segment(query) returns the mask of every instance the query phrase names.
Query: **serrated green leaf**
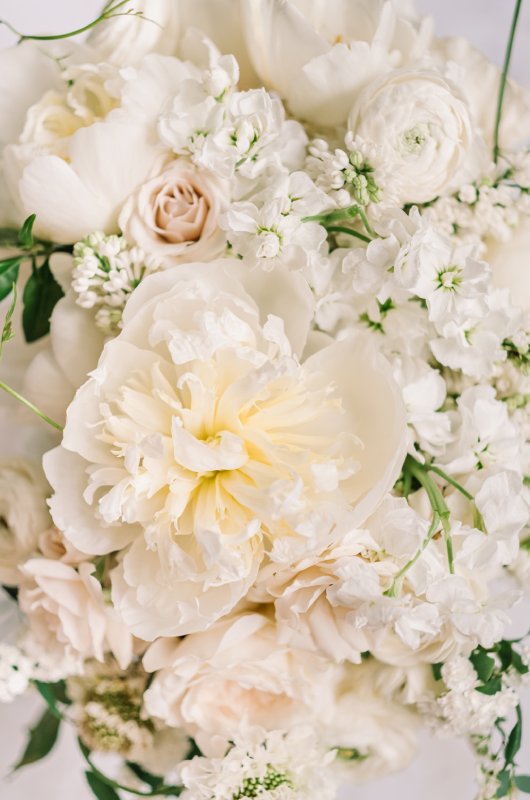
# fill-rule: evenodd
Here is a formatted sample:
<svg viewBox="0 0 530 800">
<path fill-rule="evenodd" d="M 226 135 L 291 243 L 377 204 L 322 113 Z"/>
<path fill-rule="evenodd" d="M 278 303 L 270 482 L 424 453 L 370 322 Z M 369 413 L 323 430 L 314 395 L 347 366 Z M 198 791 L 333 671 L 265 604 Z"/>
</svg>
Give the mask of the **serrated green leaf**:
<svg viewBox="0 0 530 800">
<path fill-rule="evenodd" d="M 20 265 L 23 260 L 22 256 L 14 258 L 6 259 L 0 262 L 0 301 L 7 297 L 16 283 L 18 279 Z"/>
<path fill-rule="evenodd" d="M 517 719 L 509 735 L 504 752 L 505 764 L 509 765 L 514 763 L 515 757 L 519 750 L 521 745 L 522 733 L 522 716 L 521 707 L 517 706 Z"/>
<path fill-rule="evenodd" d="M 53 715 L 50 709 L 46 707 L 46 710 L 35 726 L 30 731 L 28 741 L 23 755 L 13 770 L 17 770 L 24 766 L 37 762 L 49 754 L 53 748 L 56 742 L 60 725 L 60 721 L 57 717 Z"/>
<path fill-rule="evenodd" d="M 521 792 L 526 793 L 530 793 L 530 775 L 520 775 L 515 777 L 515 783 L 517 787 Z"/>
<path fill-rule="evenodd" d="M 88 784 L 95 797 L 99 800 L 121 800 L 114 788 L 102 781 L 100 777 L 95 773 L 91 771 L 86 771 L 85 776 Z"/>
<path fill-rule="evenodd" d="M 63 297 L 63 292 L 50 270 L 47 260 L 42 266 L 33 271 L 24 289 L 23 298 L 23 312 L 22 319 L 24 334 L 27 342 L 34 342 L 49 332 L 51 315 L 56 303 Z"/>
<path fill-rule="evenodd" d="M 476 688 L 476 691 L 480 692 L 487 695 L 493 695 L 502 690 L 502 681 L 500 677 L 491 679 L 486 683 Z"/>
<path fill-rule="evenodd" d="M 496 797 L 501 798 L 506 796 L 511 787 L 511 778 L 510 773 L 506 770 L 504 770 L 498 774 L 497 778 L 499 782 L 499 786 L 497 790 Z"/>
<path fill-rule="evenodd" d="M 17 239 L 19 246 L 25 249 L 30 249 L 33 245 L 34 242 L 32 230 L 37 215 L 31 214 L 24 222 L 18 234 Z"/>
<path fill-rule="evenodd" d="M 478 677 L 483 683 L 487 683 L 490 679 L 495 668 L 495 661 L 483 648 L 479 647 L 470 655 L 470 660 L 476 672 Z"/>
</svg>

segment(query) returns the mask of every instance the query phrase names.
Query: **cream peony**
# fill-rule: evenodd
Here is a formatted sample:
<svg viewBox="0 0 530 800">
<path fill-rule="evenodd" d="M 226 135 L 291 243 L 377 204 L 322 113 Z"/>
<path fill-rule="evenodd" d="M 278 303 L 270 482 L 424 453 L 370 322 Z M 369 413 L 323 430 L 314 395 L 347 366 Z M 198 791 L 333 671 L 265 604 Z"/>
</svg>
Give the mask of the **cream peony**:
<svg viewBox="0 0 530 800">
<path fill-rule="evenodd" d="M 38 549 L 39 536 L 50 526 L 50 517 L 46 503 L 49 487 L 39 466 L 35 463 L 24 460 L 11 460 L 0 463 L 0 582 L 9 585 L 17 585 L 20 580 L 19 565 Z"/>
<path fill-rule="evenodd" d="M 256 72 L 266 87 L 279 93 L 293 114 L 319 126 L 334 126 L 345 122 L 349 110 L 362 89 L 378 75 L 421 58 L 430 42 L 430 21 L 415 22 L 406 2 L 398 0 L 334 0 L 324 3 L 317 0 L 241 0 L 244 30 L 248 51 Z"/>
<path fill-rule="evenodd" d="M 81 662 L 87 658 L 95 658 L 102 662 L 106 652 L 111 651 L 122 668 L 126 668 L 132 657 L 132 637 L 111 607 L 105 605 L 101 586 L 93 575 L 94 565 L 85 562 L 79 565 L 78 570 L 64 563 L 44 558 L 35 558 L 28 561 L 20 568 L 24 577 L 20 586 L 19 603 L 28 618 L 29 630 L 34 642 L 39 643 L 43 651 L 64 653 L 65 658 L 77 657 Z"/>
<path fill-rule="evenodd" d="M 447 80 L 440 73 L 425 69 L 392 71 L 367 86 L 355 104 L 348 118 L 348 128 L 356 135 L 378 147 L 377 160 L 391 176 L 391 197 L 398 204 L 427 202 L 458 187 L 477 176 L 480 168 L 488 165 L 482 143 L 474 133 L 470 110 L 456 85 Z"/>
<path fill-rule="evenodd" d="M 256 613 L 247 613 L 218 622 L 208 631 L 192 635 L 182 641 L 160 640 L 150 647 L 144 658 L 144 666 L 149 671 L 158 671 L 145 695 L 145 706 L 148 713 L 172 726 L 181 726 L 198 741 L 199 746 L 208 755 L 225 751 L 223 744 L 242 728 L 249 725 L 262 727 L 266 730 L 282 729 L 287 730 L 298 724 L 309 722 L 324 724 L 332 719 L 333 697 L 336 669 L 321 657 L 278 644 L 274 625 L 266 616 Z"/>
<path fill-rule="evenodd" d="M 113 576 L 113 600 L 132 631 L 143 639 L 185 634 L 205 628 L 233 608 L 251 586 L 264 555 L 283 564 L 312 550 L 319 551 L 340 529 L 336 527 L 346 513 L 352 525 L 367 518 L 397 479 L 404 454 L 406 431 L 403 404 L 386 361 L 377 354 L 369 339 L 360 334 L 328 346 L 301 362 L 312 312 L 312 298 L 302 275 L 278 269 L 269 273 L 246 272 L 243 262 L 228 261 L 185 265 L 147 277 L 134 292 L 125 310 L 121 335 L 107 343 L 97 367 L 69 407 L 62 445 L 45 456 L 45 471 L 55 491 L 51 504 L 54 522 L 81 551 L 100 555 L 127 547 Z"/>
<path fill-rule="evenodd" d="M 218 217 L 227 201 L 226 192 L 214 176 L 190 164 L 187 160 L 178 159 L 169 163 L 159 175 L 146 182 L 129 198 L 119 216 L 119 226 L 128 242 L 138 246 L 161 263 L 167 266 L 182 262 L 217 257 L 225 245 L 225 237 L 218 224 Z"/>
</svg>

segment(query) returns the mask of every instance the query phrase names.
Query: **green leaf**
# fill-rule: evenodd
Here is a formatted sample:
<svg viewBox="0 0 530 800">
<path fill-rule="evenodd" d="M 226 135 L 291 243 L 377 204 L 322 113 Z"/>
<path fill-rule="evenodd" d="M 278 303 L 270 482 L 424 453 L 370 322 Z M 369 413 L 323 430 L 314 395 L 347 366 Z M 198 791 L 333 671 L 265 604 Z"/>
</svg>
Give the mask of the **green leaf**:
<svg viewBox="0 0 530 800">
<path fill-rule="evenodd" d="M 442 675 L 441 671 L 443 664 L 443 662 L 438 662 L 440 663 L 435 663 L 431 664 L 432 673 L 435 680 L 438 681 L 442 679 Z"/>
<path fill-rule="evenodd" d="M 157 776 L 145 770 L 139 765 L 133 762 L 127 761 L 126 764 L 129 769 L 135 774 L 135 776 L 155 790 L 163 786 L 164 782 L 163 777 Z"/>
<path fill-rule="evenodd" d="M 483 648 L 479 647 L 470 655 L 470 660 L 480 680 L 485 683 L 489 681 L 495 668 L 495 660 L 490 656 L 487 653 Z"/>
<path fill-rule="evenodd" d="M 16 283 L 18 279 L 19 269 L 20 265 L 23 260 L 23 257 L 16 257 L 14 258 L 10 258 L 0 262 L 0 301 L 7 297 Z"/>
<path fill-rule="evenodd" d="M 527 664 L 523 660 L 520 654 L 516 650 L 512 648 L 512 667 L 520 674 L 525 674 L 529 672 L 529 668 Z"/>
<path fill-rule="evenodd" d="M 18 246 L 18 240 L 19 232 L 17 229 L 5 227 L 0 227 L 0 246 L 5 247 L 14 247 Z"/>
<path fill-rule="evenodd" d="M 521 746 L 522 732 L 522 716 L 521 707 L 517 706 L 517 720 L 509 735 L 504 752 L 506 766 L 514 763 L 515 757 Z"/>
<path fill-rule="evenodd" d="M 22 767 L 39 761 L 50 753 L 56 742 L 60 725 L 60 720 L 52 714 L 51 710 L 47 708 L 43 715 L 34 727 L 30 730 L 29 737 L 24 753 L 19 762 L 15 765 L 14 770 L 17 770 Z"/>
<path fill-rule="evenodd" d="M 63 296 L 63 292 L 50 270 L 47 260 L 42 266 L 34 270 L 25 286 L 23 296 L 23 312 L 22 319 L 24 334 L 27 342 L 34 342 L 49 332 L 51 314 L 56 304 Z"/>
<path fill-rule="evenodd" d="M 13 299 L 6 315 L 3 327 L 0 336 L 0 358 L 2 357 L 3 349 L 3 345 L 14 338 L 14 333 L 12 327 L 12 317 L 16 306 L 17 298 L 16 282 L 13 285 Z"/>
<path fill-rule="evenodd" d="M 502 681 L 500 677 L 489 680 L 490 681 L 476 688 L 476 691 L 480 692 L 487 695 L 493 695 L 502 690 Z"/>
<path fill-rule="evenodd" d="M 34 242 L 32 230 L 36 218 L 36 214 L 31 214 L 24 222 L 18 234 L 17 238 L 19 246 L 25 249 L 31 249 Z"/>
<path fill-rule="evenodd" d="M 499 786 L 497 790 L 496 797 L 501 798 L 506 796 L 511 787 L 511 774 L 506 770 L 504 770 L 496 776 L 499 782 Z"/>
<path fill-rule="evenodd" d="M 61 719 L 62 715 L 59 709 L 58 709 L 55 696 L 50 684 L 38 681 L 34 681 L 35 686 L 47 704 L 50 711 L 53 715 L 59 719 Z"/>
<path fill-rule="evenodd" d="M 101 780 L 97 774 L 91 771 L 86 771 L 85 773 L 86 779 L 92 792 L 98 800 L 121 800 L 115 789 Z"/>
<path fill-rule="evenodd" d="M 530 793 L 530 775 L 520 775 L 515 777 L 515 783 L 517 787 L 521 792 L 526 793 Z"/>
</svg>

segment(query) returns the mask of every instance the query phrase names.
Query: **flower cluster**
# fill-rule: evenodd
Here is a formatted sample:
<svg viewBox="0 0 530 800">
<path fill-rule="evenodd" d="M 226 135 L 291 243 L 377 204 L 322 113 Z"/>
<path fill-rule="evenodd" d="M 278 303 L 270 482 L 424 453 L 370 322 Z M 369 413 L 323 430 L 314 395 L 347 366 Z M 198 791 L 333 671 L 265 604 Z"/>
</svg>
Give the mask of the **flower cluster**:
<svg viewBox="0 0 530 800">
<path fill-rule="evenodd" d="M 511 610 L 530 583 L 530 287 L 526 259 L 530 237 L 530 97 L 461 40 L 438 40 L 428 22 L 399 0 L 338 0 L 325 18 L 320 3 L 284 1 L 197 4 L 131 0 L 130 8 L 108 3 L 84 44 L 25 41 L 0 55 L 0 75 L 16 75 L 18 92 L 6 92 L 0 132 L 0 233 L 10 251 L 0 263 L 0 299 L 33 267 L 21 297 L 23 331 L 31 349 L 19 343 L 17 292 L 12 295 L 0 344 L 2 388 L 26 404 L 12 424 L 0 465 L 0 581 L 17 604 L 20 628 L 0 650 L 0 700 L 10 700 L 35 684 L 49 705 L 40 729 L 65 718 L 77 728 L 90 786 L 98 797 L 122 791 L 195 800 L 304 800 L 334 797 L 338 783 L 366 780 L 404 767 L 414 756 L 422 724 L 444 736 L 468 736 L 476 750 L 481 800 L 510 796 L 528 780 L 516 772 L 522 720 L 519 699 L 530 666 L 525 642 L 505 639 Z M 118 775 L 106 775 L 99 754 L 111 752 L 122 766 Z M 491 115 L 492 91 L 501 83 L 497 119 Z"/>
</svg>

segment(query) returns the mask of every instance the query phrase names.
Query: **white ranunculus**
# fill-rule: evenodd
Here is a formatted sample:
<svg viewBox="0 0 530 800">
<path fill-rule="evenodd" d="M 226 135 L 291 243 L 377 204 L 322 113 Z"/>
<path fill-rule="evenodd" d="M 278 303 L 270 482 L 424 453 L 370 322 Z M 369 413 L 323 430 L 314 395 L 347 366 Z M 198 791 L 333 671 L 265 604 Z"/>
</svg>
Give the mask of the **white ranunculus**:
<svg viewBox="0 0 530 800">
<path fill-rule="evenodd" d="M 390 191 L 397 204 L 427 202 L 475 178 L 485 163 L 483 144 L 474 131 L 470 110 L 457 86 L 435 71 L 425 69 L 403 70 L 390 72 L 368 85 L 356 102 L 348 118 L 348 127 L 354 134 L 378 146 L 377 157 L 391 179 Z"/>
<path fill-rule="evenodd" d="M 497 287 L 509 289 L 512 303 L 526 310 L 530 310 L 530 221 L 523 220 L 514 230 L 510 239 L 505 242 L 489 240 L 487 244 L 486 258 L 492 269 L 493 282 Z"/>
<path fill-rule="evenodd" d="M 11 460 L 0 463 L 0 583 L 15 585 L 19 583 L 20 575 L 18 568 L 22 562 L 38 549 L 39 536 L 50 526 L 50 518 L 45 499 L 49 493 L 49 487 L 39 466 L 31 462 L 23 460 Z"/>
<path fill-rule="evenodd" d="M 497 97 L 501 72 L 499 68 L 463 37 L 451 37 L 435 41 L 432 55 L 443 70 L 447 70 L 466 98 L 471 110 L 476 124 L 480 130 L 489 150 L 492 150 L 495 125 L 496 104 L 493 100 Z M 503 150 L 509 150 L 527 145 L 530 131 L 530 91 L 509 77 L 506 86 L 500 129 L 500 145 Z"/>
<path fill-rule="evenodd" d="M 50 502 L 55 523 L 81 551 L 100 555 L 127 547 L 113 576 L 113 599 L 131 630 L 143 639 L 185 634 L 205 628 L 236 605 L 254 580 L 265 550 L 274 561 L 287 562 L 327 543 L 342 515 L 350 513 L 353 525 L 367 518 L 397 479 L 404 455 L 406 432 L 402 400 L 387 363 L 363 334 L 329 345 L 300 363 L 312 314 L 312 298 L 302 275 L 277 269 L 267 273 L 246 270 L 244 262 L 227 260 L 204 264 L 183 265 L 147 277 L 134 292 L 124 311 L 122 334 L 107 343 L 97 367 L 69 407 L 62 445 L 45 456 L 47 474 L 56 493 Z"/>
<path fill-rule="evenodd" d="M 227 191 L 215 176 L 192 165 L 184 159 L 178 159 L 169 163 L 160 174 L 144 183 L 127 201 L 119 216 L 119 225 L 128 243 L 138 246 L 162 264 L 170 266 L 178 263 L 213 258 L 221 254 L 226 242 L 224 234 L 219 227 L 219 215 L 227 201 Z"/>
<path fill-rule="evenodd" d="M 19 597 L 20 608 L 27 614 L 29 630 L 34 643 L 38 643 L 44 651 L 63 651 L 66 657 L 76 656 L 80 659 L 93 658 L 103 662 L 105 652 L 111 651 L 123 669 L 128 665 L 132 657 L 132 637 L 111 607 L 105 605 L 101 586 L 93 575 L 94 565 L 87 562 L 79 565 L 78 570 L 62 562 L 43 558 L 34 558 L 25 562 L 21 569 L 24 577 L 20 586 Z"/>
<path fill-rule="evenodd" d="M 241 0 L 244 31 L 249 53 L 255 69 L 266 88 L 278 91 L 294 115 L 320 126 L 334 126 L 345 122 L 349 110 L 361 90 L 378 75 L 421 58 L 430 41 L 430 22 L 416 23 L 399 0 L 335 0 L 325 3 L 314 0 Z"/>
<path fill-rule="evenodd" d="M 403 769 L 411 762 L 417 752 L 419 731 L 421 722 L 419 715 L 405 704 L 394 688 L 396 678 L 404 683 L 408 680 L 405 671 L 379 663 L 373 657 L 358 665 L 344 665 L 342 679 L 337 688 L 333 721 L 325 733 L 329 745 L 339 748 L 335 764 L 347 782 L 361 782 Z M 424 667 L 424 674 L 430 672 L 430 667 Z M 419 680 L 426 685 L 425 676 Z"/>
<path fill-rule="evenodd" d="M 155 677 L 145 695 L 145 706 L 148 713 L 171 726 L 183 727 L 207 755 L 227 749 L 221 745 L 247 725 L 258 726 L 268 730 L 280 729 L 287 730 L 298 724 L 309 723 L 327 724 L 332 720 L 334 688 L 337 670 L 322 657 L 278 644 L 275 626 L 266 616 L 256 613 L 246 613 L 216 623 L 210 630 L 192 635 L 181 641 L 162 639 L 152 645 L 144 658 L 144 666 L 149 671 L 156 671 Z"/>
</svg>

